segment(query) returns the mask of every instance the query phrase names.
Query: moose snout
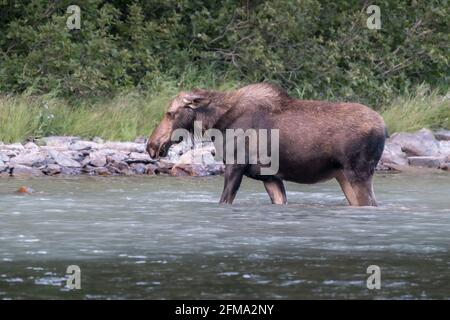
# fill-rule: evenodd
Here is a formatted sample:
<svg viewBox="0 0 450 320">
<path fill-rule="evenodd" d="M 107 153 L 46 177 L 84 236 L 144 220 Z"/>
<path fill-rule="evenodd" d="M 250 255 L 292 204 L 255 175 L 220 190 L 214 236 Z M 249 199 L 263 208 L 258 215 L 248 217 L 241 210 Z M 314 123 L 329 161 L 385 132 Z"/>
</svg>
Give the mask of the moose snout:
<svg viewBox="0 0 450 320">
<path fill-rule="evenodd" d="M 149 141 L 147 144 L 146 149 L 151 158 L 154 159 L 158 156 L 159 145 L 153 141 Z"/>
</svg>

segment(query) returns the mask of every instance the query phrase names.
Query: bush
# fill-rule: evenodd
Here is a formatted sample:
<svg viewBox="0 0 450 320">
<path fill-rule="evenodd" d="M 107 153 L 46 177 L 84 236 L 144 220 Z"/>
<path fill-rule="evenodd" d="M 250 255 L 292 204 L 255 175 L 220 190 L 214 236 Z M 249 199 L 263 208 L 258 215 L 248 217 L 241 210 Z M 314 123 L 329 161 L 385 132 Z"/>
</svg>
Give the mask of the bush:
<svg viewBox="0 0 450 320">
<path fill-rule="evenodd" d="M 144 92 L 151 92 L 167 81 L 176 82 L 178 87 L 190 87 L 205 84 L 218 84 L 222 82 L 247 83 L 269 80 L 280 84 L 298 97 L 307 98 L 359 101 L 377 107 L 395 96 L 412 90 L 418 85 L 424 83 L 441 92 L 447 93 L 449 78 L 448 48 L 449 38 L 449 8 L 446 1 L 383 1 L 381 5 L 382 30 L 369 30 L 366 26 L 366 2 L 356 0 L 332 2 L 320 0 L 243 1 L 231 0 L 181 0 L 121 1 L 80 0 L 75 3 L 81 7 L 81 30 L 68 30 L 66 26 L 67 8 L 73 1 L 58 1 L 30 0 L 21 2 L 0 0 L 0 93 L 20 93 L 26 91 L 36 94 L 55 92 L 64 97 L 86 97 L 112 95 L 135 88 Z"/>
</svg>

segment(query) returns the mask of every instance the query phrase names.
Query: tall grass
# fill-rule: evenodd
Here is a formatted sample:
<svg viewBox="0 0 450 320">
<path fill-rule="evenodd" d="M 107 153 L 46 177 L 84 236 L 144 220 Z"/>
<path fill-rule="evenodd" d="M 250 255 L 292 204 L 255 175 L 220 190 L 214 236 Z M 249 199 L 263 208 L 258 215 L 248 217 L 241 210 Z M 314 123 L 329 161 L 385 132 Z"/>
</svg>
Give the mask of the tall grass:
<svg viewBox="0 0 450 320">
<path fill-rule="evenodd" d="M 419 87 L 416 92 L 398 97 L 388 104 L 382 107 L 381 112 L 390 133 L 405 131 L 414 131 L 422 128 L 441 129 L 450 129 L 450 92 L 444 96 L 439 94 L 435 91 L 430 91 L 425 87 Z"/>
<path fill-rule="evenodd" d="M 150 92 L 134 91 L 120 94 L 110 98 L 96 98 L 79 100 L 58 98 L 56 93 L 38 96 L 27 93 L 14 96 L 0 96 L 0 141 L 5 143 L 20 142 L 30 137 L 35 138 L 52 135 L 73 135 L 85 138 L 101 137 L 110 140 L 128 141 L 140 136 L 147 136 L 159 122 L 169 102 L 180 90 L 180 84 L 172 81 L 160 81 Z M 186 90 L 194 87 L 215 87 L 222 91 L 236 87 L 237 83 L 225 82 L 217 84 L 215 78 L 209 79 L 185 79 L 187 83 L 192 83 L 191 87 L 185 87 Z"/>
<path fill-rule="evenodd" d="M 138 136 L 147 136 L 157 124 L 161 118 L 168 103 L 179 90 L 179 83 L 169 82 L 162 82 L 148 93 L 128 92 L 109 98 L 101 98 L 86 100 L 69 100 L 57 97 L 51 94 L 36 96 L 25 94 L 14 96 L 0 96 L 0 140 L 5 143 L 20 142 L 29 137 L 39 137 L 53 135 L 73 135 L 85 138 L 101 137 L 105 139 L 126 141 L 134 139 Z M 381 108 L 381 112 L 386 122 L 390 133 L 401 131 L 411 131 L 426 127 L 434 129 L 441 128 L 450 128 L 450 95 L 443 96 L 422 88 L 415 93 L 399 97 Z M 199 87 L 215 87 L 221 90 L 233 88 L 239 84 L 231 82 L 215 83 L 205 80 L 195 85 Z M 184 79 L 189 83 L 193 79 Z"/>
<path fill-rule="evenodd" d="M 164 109 L 174 92 L 167 90 L 155 94 L 141 95 L 134 93 L 123 94 L 110 99 L 105 99 L 94 101 L 82 101 L 74 105 L 68 100 L 43 96 L 28 96 L 0 97 L 0 141 L 7 143 L 21 141 L 28 137 L 38 137 L 52 135 L 74 135 L 86 138 L 91 138 L 97 136 L 112 140 L 132 140 L 139 135 L 148 135 L 161 117 Z"/>
</svg>

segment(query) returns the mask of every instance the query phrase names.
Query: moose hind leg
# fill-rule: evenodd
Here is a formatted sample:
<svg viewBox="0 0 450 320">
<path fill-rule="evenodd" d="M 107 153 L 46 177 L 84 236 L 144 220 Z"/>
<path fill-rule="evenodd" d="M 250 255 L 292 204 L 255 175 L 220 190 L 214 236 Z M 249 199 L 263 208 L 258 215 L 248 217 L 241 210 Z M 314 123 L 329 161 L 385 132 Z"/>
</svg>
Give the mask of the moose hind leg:
<svg viewBox="0 0 450 320">
<path fill-rule="evenodd" d="M 350 206 L 358 206 L 358 201 L 352 186 L 350 182 L 345 175 L 343 171 L 339 171 L 336 176 L 336 178 Z"/>
<path fill-rule="evenodd" d="M 266 190 L 272 202 L 272 204 L 285 204 L 287 203 L 286 194 L 283 182 L 282 180 L 276 177 L 273 177 L 264 181 L 263 182 Z"/>
<path fill-rule="evenodd" d="M 361 181 L 357 181 L 352 183 L 352 187 L 355 193 L 357 200 L 359 206 L 377 206 L 377 204 L 375 196 L 373 190 L 373 180 L 371 175 L 368 179 Z"/>
<path fill-rule="evenodd" d="M 373 188 L 373 175 L 357 175 L 353 172 L 349 170 L 341 171 L 336 175 L 336 179 L 337 179 L 348 201 L 351 206 L 377 206 L 377 204 L 374 193 Z"/>
</svg>

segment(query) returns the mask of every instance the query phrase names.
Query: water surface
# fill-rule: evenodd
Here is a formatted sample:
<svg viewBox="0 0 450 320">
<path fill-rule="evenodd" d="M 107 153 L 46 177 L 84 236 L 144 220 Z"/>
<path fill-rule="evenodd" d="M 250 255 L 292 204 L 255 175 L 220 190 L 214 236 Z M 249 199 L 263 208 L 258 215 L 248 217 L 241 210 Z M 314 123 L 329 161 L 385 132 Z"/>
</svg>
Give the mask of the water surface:
<svg viewBox="0 0 450 320">
<path fill-rule="evenodd" d="M 98 177 L 44 178 L 25 180 L 0 178 L 0 299 L 34 298 L 69 299 L 75 298 L 90 299 L 102 298 L 135 299 L 225 299 L 276 298 L 299 299 L 310 298 L 417 299 L 450 298 L 450 174 L 419 175 L 397 174 L 377 174 L 376 191 L 380 208 L 348 208 L 336 182 L 312 185 L 287 184 L 289 205 L 283 206 L 271 205 L 261 183 L 245 179 L 233 206 L 217 204 L 222 186 L 222 177 L 198 178 L 176 178 L 159 176 L 137 177 Z M 368 265 L 379 265 L 382 275 L 381 290 L 368 290 L 366 285 Z M 78 265 L 81 269 L 81 290 L 65 289 L 68 265 Z M 18 195 L 13 192 L 22 185 L 32 186 L 36 193 L 30 196 Z"/>
</svg>

